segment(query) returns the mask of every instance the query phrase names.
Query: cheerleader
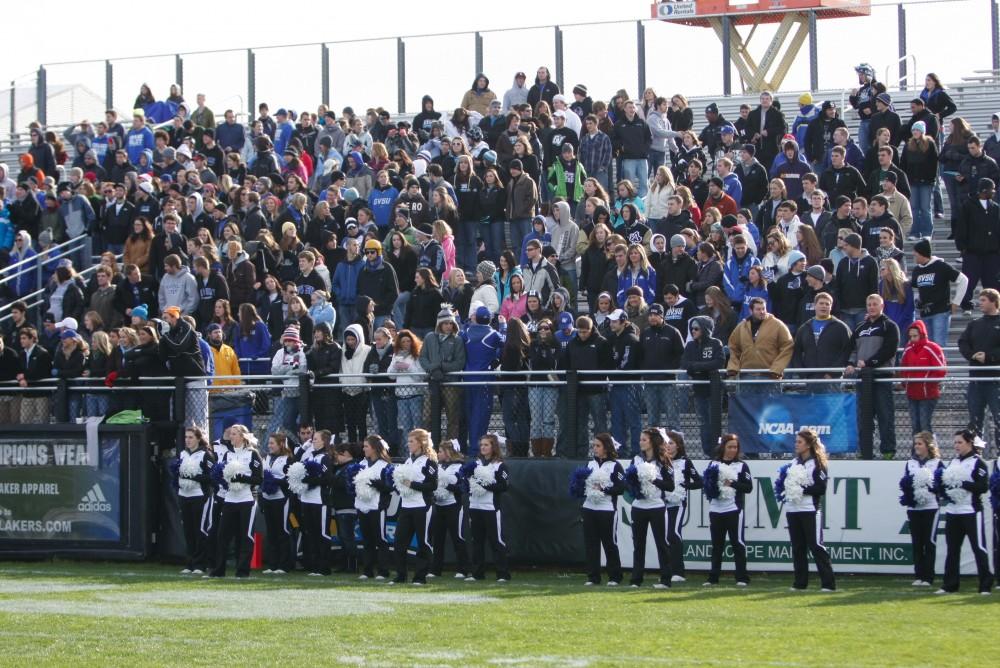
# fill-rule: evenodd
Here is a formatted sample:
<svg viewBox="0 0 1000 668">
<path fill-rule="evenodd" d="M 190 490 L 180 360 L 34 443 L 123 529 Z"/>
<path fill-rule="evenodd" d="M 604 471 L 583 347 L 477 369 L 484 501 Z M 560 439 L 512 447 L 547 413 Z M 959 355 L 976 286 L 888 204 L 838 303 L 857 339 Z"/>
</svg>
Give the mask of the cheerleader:
<svg viewBox="0 0 1000 668">
<path fill-rule="evenodd" d="M 207 541 L 212 513 L 212 501 L 211 470 L 216 460 L 213 452 L 208 449 L 208 443 L 202 430 L 195 425 L 185 430 L 185 448 L 178 457 L 178 495 L 186 546 L 186 566 L 180 573 L 202 575 L 208 566 Z"/>
<path fill-rule="evenodd" d="M 433 564 L 428 577 L 438 577 L 442 575 L 446 540 L 450 532 L 456 557 L 457 572 L 454 579 L 465 579 L 468 569 L 466 543 L 464 535 L 464 516 L 463 497 L 459 479 L 464 457 L 454 446 L 454 442 L 449 440 L 440 444 L 437 449 L 439 469 L 437 490 L 433 493 L 435 501 L 431 524 L 433 555 Z"/>
<path fill-rule="evenodd" d="M 709 464 L 704 473 L 704 494 L 709 500 L 710 531 L 712 546 L 711 568 L 708 580 L 703 586 L 712 586 L 719 583 L 724 548 L 727 535 L 734 552 L 736 585 L 743 587 L 748 586 L 749 582 L 744 531 L 744 495 L 752 491 L 752 480 L 748 465 L 742 460 L 738 435 L 726 434 L 721 437 L 714 461 Z"/>
<path fill-rule="evenodd" d="M 981 442 L 973 431 L 967 429 L 955 432 L 954 445 L 957 456 L 949 463 L 940 476 L 941 486 L 938 491 L 943 502 L 946 515 L 946 535 L 947 553 L 942 588 L 935 593 L 942 594 L 957 592 L 959 588 L 961 551 L 964 541 L 968 538 L 976 563 L 979 580 L 979 592 L 983 595 L 990 595 L 992 580 L 989 568 L 989 557 L 983 541 L 985 526 L 981 495 L 988 491 L 989 470 L 987 466 L 975 451 L 977 444 Z"/>
<path fill-rule="evenodd" d="M 331 437 L 330 431 L 320 430 L 315 432 L 309 443 L 303 445 L 296 463 L 305 468 L 289 468 L 288 474 L 290 490 L 298 496 L 302 515 L 300 519 L 303 547 L 303 565 L 310 576 L 330 576 L 331 539 L 329 533 L 329 515 L 325 497 L 331 480 L 333 466 L 329 448 Z"/>
<path fill-rule="evenodd" d="M 592 441 L 593 457 L 587 464 L 590 474 L 587 480 L 587 490 L 581 511 L 586 555 L 587 579 L 585 586 L 600 584 L 600 558 L 602 545 L 606 556 L 608 576 L 608 586 L 618 586 L 622 578 L 621 562 L 617 542 L 617 500 L 624 490 L 624 471 L 617 461 L 617 452 L 611 434 L 599 432 Z M 592 481 L 599 475 L 600 486 Z"/>
<path fill-rule="evenodd" d="M 362 456 L 360 443 L 340 443 L 335 446 L 334 451 L 335 465 L 334 469 L 331 499 L 336 520 L 337 535 L 342 548 L 344 559 L 337 572 L 345 572 L 356 573 L 358 569 L 357 548 L 355 537 L 355 529 L 357 522 L 357 511 L 354 506 L 354 500 L 351 490 L 352 465 Z"/>
<path fill-rule="evenodd" d="M 792 590 L 805 590 L 808 586 L 809 572 L 808 553 L 812 554 L 821 581 L 821 592 L 833 592 L 836 588 L 831 559 L 823 543 L 823 536 L 821 503 L 827 487 L 827 456 L 826 451 L 816 432 L 810 429 L 803 429 L 796 436 L 794 447 L 796 458 L 785 474 L 784 502 L 792 551 L 794 575 Z"/>
<path fill-rule="evenodd" d="M 264 546 L 264 574 L 285 574 L 294 569 L 294 554 L 292 550 L 291 529 L 289 524 L 290 498 L 286 476 L 292 458 L 288 445 L 287 437 L 282 433 L 275 433 L 268 439 L 267 452 L 263 465 L 263 478 L 259 493 L 259 500 L 266 525 L 266 538 Z"/>
<path fill-rule="evenodd" d="M 407 578 L 407 549 L 415 535 L 417 543 L 413 585 L 425 585 L 432 552 L 428 531 L 430 516 L 433 512 L 434 492 L 437 487 L 437 455 L 432 446 L 429 432 L 423 429 L 415 429 L 409 433 L 407 443 L 409 455 L 404 463 L 395 467 L 393 479 L 395 489 L 400 497 L 394 546 L 397 569 L 397 576 L 390 584 L 405 583 Z"/>
<path fill-rule="evenodd" d="M 634 468 L 638 490 L 631 507 L 633 542 L 633 565 L 630 585 L 636 589 L 642 585 L 644 575 L 647 531 L 651 528 L 659 562 L 660 578 L 653 588 L 664 589 L 671 587 L 670 556 L 666 536 L 667 514 L 665 510 L 664 493 L 674 491 L 675 483 L 671 461 L 667 454 L 663 435 L 656 429 L 651 428 L 642 431 L 639 439 L 640 453 L 634 457 L 630 469 Z M 647 481 L 639 469 L 648 469 L 650 464 L 655 468 L 655 475 Z"/>
<path fill-rule="evenodd" d="M 213 475 L 212 481 L 214 492 L 208 517 L 208 530 L 206 542 L 207 563 L 214 568 L 219 550 L 221 518 L 223 509 L 225 504 L 226 488 L 218 483 L 218 476 Z M 228 418 L 224 423 L 229 422 L 225 427 L 221 438 L 212 444 L 212 449 L 215 459 L 215 466 L 221 472 L 222 466 L 221 462 L 225 456 L 234 450 L 229 436 L 232 428 L 236 423 L 234 418 Z"/>
<path fill-rule="evenodd" d="M 938 447 L 934 435 L 929 432 L 920 432 L 914 436 L 913 456 L 906 464 L 904 474 L 899 486 L 903 492 L 900 503 L 907 508 L 916 580 L 911 585 L 921 587 L 931 586 L 935 576 L 937 527 L 940 509 L 935 490 L 935 481 L 938 469 L 943 468 Z"/>
<path fill-rule="evenodd" d="M 223 465 L 223 478 L 228 486 L 219 529 L 219 540 L 215 567 L 209 577 L 225 577 L 228 547 L 235 541 L 236 578 L 249 578 L 250 564 L 254 544 L 253 525 L 256 512 L 253 489 L 262 482 L 262 461 L 257 449 L 256 439 L 244 425 L 236 424 L 229 429 L 229 436 L 233 450 L 225 454 L 219 463 Z"/>
<path fill-rule="evenodd" d="M 384 580 L 389 576 L 388 564 L 389 560 L 389 553 L 385 535 L 385 515 L 391 499 L 392 486 L 383 479 L 383 472 L 391 462 L 387 445 L 378 435 L 366 437 L 363 446 L 363 459 L 360 463 L 361 469 L 354 479 L 355 498 L 354 505 L 358 512 L 358 517 L 363 543 L 363 558 L 361 580 L 371 579 Z"/>
<path fill-rule="evenodd" d="M 499 495 L 508 490 L 509 478 L 508 470 L 503 463 L 499 440 L 495 434 L 486 434 L 479 441 L 480 455 L 469 478 L 470 527 L 472 540 L 472 574 L 464 580 L 468 582 L 485 579 L 485 547 L 488 538 L 495 562 L 498 583 L 506 583 L 511 577 L 508 565 L 508 551 L 502 528 L 502 515 L 498 505 Z"/>
<path fill-rule="evenodd" d="M 687 458 L 684 437 L 681 432 L 667 431 L 665 446 L 667 454 L 672 463 L 672 473 L 675 484 L 674 490 L 665 494 L 668 526 L 667 541 L 670 552 L 672 577 L 670 582 L 686 582 L 682 529 L 687 520 L 688 498 L 690 490 L 702 489 L 703 483 L 702 478 L 691 460 Z"/>
</svg>

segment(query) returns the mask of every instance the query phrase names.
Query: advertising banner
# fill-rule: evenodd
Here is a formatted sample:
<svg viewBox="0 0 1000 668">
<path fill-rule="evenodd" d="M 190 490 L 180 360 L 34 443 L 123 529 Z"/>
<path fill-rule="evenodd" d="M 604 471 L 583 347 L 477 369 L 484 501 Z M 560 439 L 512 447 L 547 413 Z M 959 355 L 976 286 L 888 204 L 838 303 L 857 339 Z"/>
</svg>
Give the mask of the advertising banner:
<svg viewBox="0 0 1000 668">
<path fill-rule="evenodd" d="M 101 436 L 96 452 L 88 449 L 86 440 L 78 437 L 33 439 L 27 436 L 14 439 L 0 439 L 0 541 L 71 541 L 77 543 L 96 543 L 117 542 L 122 538 L 121 465 L 123 439 L 116 436 Z"/>
<path fill-rule="evenodd" d="M 830 554 L 835 570 L 854 573 L 879 573 L 912 574 L 912 554 L 906 508 L 899 504 L 899 482 L 906 462 L 852 461 L 832 461 L 830 467 L 830 477 L 822 510 L 824 543 Z M 788 461 L 749 461 L 755 489 L 746 496 L 744 516 L 745 535 L 749 570 L 792 571 L 791 551 L 784 508 L 777 500 L 773 485 L 780 467 Z M 708 502 L 699 490 L 691 493 L 683 530 L 685 566 L 698 570 L 709 569 L 712 551 L 709 530 Z M 623 566 L 631 567 L 633 560 L 633 545 L 629 502 L 621 498 L 619 505 L 618 543 Z M 939 514 L 936 573 L 943 573 L 945 554 L 945 513 Z M 648 570 L 658 567 L 656 552 L 651 533 L 647 538 L 645 562 Z M 962 574 L 975 574 L 975 564 L 967 542 L 962 552 Z M 984 506 L 987 510 L 985 545 L 992 546 L 992 525 L 987 497 Z M 727 544 L 722 569 L 732 571 L 732 549 Z M 704 471 L 708 461 L 695 461 L 698 471 Z"/>
<path fill-rule="evenodd" d="M 806 394 L 753 394 L 743 393 L 729 396 L 728 430 L 739 435 L 744 452 L 753 453 L 792 454 L 795 434 L 803 428 L 810 428 L 817 432 L 829 452 L 834 454 L 855 453 L 858 449 L 857 408 L 856 395 L 852 393 Z"/>
</svg>

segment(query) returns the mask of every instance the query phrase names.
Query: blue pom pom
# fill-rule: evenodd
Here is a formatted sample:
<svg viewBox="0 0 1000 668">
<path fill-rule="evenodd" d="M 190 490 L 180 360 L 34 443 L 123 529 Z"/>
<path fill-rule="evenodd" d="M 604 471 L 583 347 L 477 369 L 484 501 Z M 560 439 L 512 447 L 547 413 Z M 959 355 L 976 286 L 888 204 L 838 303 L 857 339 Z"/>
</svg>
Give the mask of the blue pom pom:
<svg viewBox="0 0 1000 668">
<path fill-rule="evenodd" d="M 942 465 L 935 470 L 933 487 L 935 494 L 938 496 L 940 505 L 946 505 L 950 503 L 950 498 L 945 491 L 945 488 L 943 482 L 943 474 L 945 469 Z"/>
<path fill-rule="evenodd" d="M 307 477 L 316 476 L 323 476 L 323 466 L 320 461 L 311 459 L 304 462 Z"/>
<path fill-rule="evenodd" d="M 991 504 L 995 512 L 1000 511 L 1000 468 L 997 467 L 997 463 L 995 462 L 993 471 L 990 478 L 989 485 Z"/>
<path fill-rule="evenodd" d="M 785 499 L 785 485 L 788 472 L 791 466 L 791 463 L 787 463 L 779 468 L 779 475 L 775 482 L 774 487 L 776 498 L 780 503 L 784 503 Z"/>
<path fill-rule="evenodd" d="M 625 471 L 625 481 L 626 491 L 631 494 L 634 499 L 643 499 L 644 497 L 641 491 L 641 484 L 638 478 L 638 472 L 635 464 L 631 464 Z"/>
<path fill-rule="evenodd" d="M 899 482 L 899 488 L 901 492 L 899 499 L 900 504 L 905 507 L 914 508 L 917 504 L 914 492 L 914 479 L 908 469 Z"/>
<path fill-rule="evenodd" d="M 587 466 L 583 466 L 574 470 L 570 478 L 569 493 L 571 497 L 584 499 L 586 481 L 591 472 Z"/>
<path fill-rule="evenodd" d="M 223 475 L 224 464 L 221 461 L 212 466 L 211 475 L 212 483 L 216 490 L 224 489 L 228 490 L 229 486 Z"/>
<path fill-rule="evenodd" d="M 472 477 L 477 466 L 477 461 L 474 459 L 466 462 L 461 466 L 457 474 L 457 477 L 466 479 L 466 481 Z"/>
<path fill-rule="evenodd" d="M 381 480 L 384 485 L 389 488 L 392 488 L 393 484 L 393 478 L 395 466 L 391 464 L 387 464 L 382 470 L 381 475 Z"/>
<path fill-rule="evenodd" d="M 362 469 L 361 463 L 353 463 L 346 466 L 345 473 L 348 483 L 348 490 L 351 495 L 356 495 L 355 486 L 355 479 L 357 475 Z"/>
<path fill-rule="evenodd" d="M 179 477 L 180 459 L 176 458 L 170 461 L 169 470 L 171 478 L 172 483 L 175 489 L 179 489 Z"/>
<path fill-rule="evenodd" d="M 271 495 L 275 494 L 279 491 L 280 485 L 278 480 L 270 470 L 265 470 L 263 473 L 263 478 L 260 486 L 260 490 L 262 493 Z"/>
<path fill-rule="evenodd" d="M 714 500 L 720 498 L 719 474 L 719 470 L 717 465 L 713 463 L 708 466 L 703 475 L 704 485 L 703 490 L 705 497 L 710 500 Z"/>
</svg>

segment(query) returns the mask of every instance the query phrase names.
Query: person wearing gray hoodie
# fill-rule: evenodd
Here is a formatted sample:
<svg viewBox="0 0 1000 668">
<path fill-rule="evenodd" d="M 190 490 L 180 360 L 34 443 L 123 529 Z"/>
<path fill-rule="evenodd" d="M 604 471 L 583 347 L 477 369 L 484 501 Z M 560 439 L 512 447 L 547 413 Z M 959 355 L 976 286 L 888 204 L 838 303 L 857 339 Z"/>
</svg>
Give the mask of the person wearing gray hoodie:
<svg viewBox="0 0 1000 668">
<path fill-rule="evenodd" d="M 517 72 L 513 81 L 513 85 L 504 95 L 501 113 L 505 114 L 513 108 L 514 106 L 527 103 L 529 89 L 526 85 L 526 75 L 522 72 Z"/>
<path fill-rule="evenodd" d="M 579 236 L 579 226 L 573 221 L 570 211 L 570 207 L 564 200 L 553 204 L 553 211 L 558 213 L 556 224 L 552 229 L 552 245 L 557 252 L 559 263 L 558 269 L 561 281 L 569 292 L 570 304 L 575 306 L 576 302 L 578 279 L 576 262 L 577 258 L 577 248 L 576 243 Z"/>
<path fill-rule="evenodd" d="M 164 261 L 165 273 L 161 280 L 158 295 L 159 308 L 161 313 L 171 306 L 176 306 L 181 310 L 182 314 L 193 315 L 197 310 L 200 301 L 196 280 L 187 267 L 182 265 L 180 258 L 176 255 L 168 255 Z"/>
<path fill-rule="evenodd" d="M 420 366 L 428 375 L 431 381 L 451 380 L 450 374 L 464 370 L 466 365 L 466 349 L 464 339 L 460 337 L 458 324 L 448 305 L 444 305 L 438 315 L 435 332 L 425 337 L 419 358 Z M 461 402 L 461 389 L 457 387 L 441 387 L 441 405 L 447 419 L 446 439 L 456 439 L 459 435 Z M 430 424 L 430 402 L 426 401 L 424 409 L 424 424 Z"/>
<path fill-rule="evenodd" d="M 5 198 L 9 200 L 13 198 L 15 193 L 16 185 L 15 181 L 9 177 L 8 168 L 6 164 L 0 163 L 0 186 L 4 187 Z"/>
</svg>

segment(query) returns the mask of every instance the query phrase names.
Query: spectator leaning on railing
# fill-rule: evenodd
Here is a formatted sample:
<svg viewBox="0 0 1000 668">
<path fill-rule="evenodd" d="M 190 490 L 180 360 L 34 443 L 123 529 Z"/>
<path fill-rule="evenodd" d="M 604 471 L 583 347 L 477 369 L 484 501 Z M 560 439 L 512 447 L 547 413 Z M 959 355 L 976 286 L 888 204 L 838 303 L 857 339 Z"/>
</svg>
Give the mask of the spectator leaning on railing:
<svg viewBox="0 0 1000 668">
<path fill-rule="evenodd" d="M 978 299 L 982 317 L 974 320 L 968 324 L 959 339 L 958 344 L 960 352 L 972 367 L 993 367 L 1000 366 L 1000 292 L 994 289 L 984 289 L 980 294 Z M 968 384 L 968 399 L 970 422 L 978 433 L 983 433 L 986 408 L 992 414 L 995 431 L 1000 429 L 1000 371 L 974 368 L 970 373 L 972 379 Z"/>
<path fill-rule="evenodd" d="M 895 416 L 891 383 L 877 381 L 891 377 L 891 372 L 883 371 L 882 367 L 891 367 L 895 360 L 900 339 L 898 327 L 884 312 L 884 301 L 878 294 L 871 294 L 866 300 L 866 317 L 855 329 L 851 338 L 852 349 L 845 374 L 852 376 L 867 369 L 872 370 L 875 380 L 872 386 L 872 414 L 879 432 L 881 453 L 889 459 L 893 456 L 896 449 Z M 860 430 L 871 430 L 871 424 L 862 424 L 863 401 L 858 401 L 858 426 Z"/>
</svg>

